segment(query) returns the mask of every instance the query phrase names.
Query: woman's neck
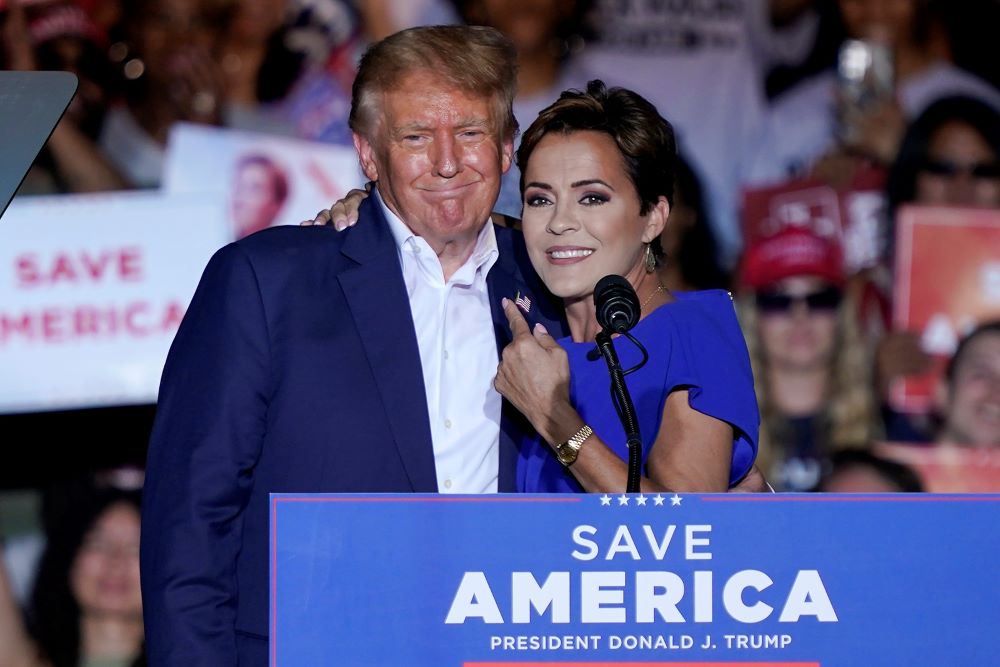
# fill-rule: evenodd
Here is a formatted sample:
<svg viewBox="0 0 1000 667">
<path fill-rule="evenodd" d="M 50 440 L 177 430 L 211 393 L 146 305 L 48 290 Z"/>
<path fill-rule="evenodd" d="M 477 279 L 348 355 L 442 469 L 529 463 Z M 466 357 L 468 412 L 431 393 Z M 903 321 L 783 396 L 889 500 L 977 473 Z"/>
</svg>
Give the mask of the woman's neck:
<svg viewBox="0 0 1000 667">
<path fill-rule="evenodd" d="M 788 417 L 800 417 L 814 415 L 820 411 L 826 397 L 829 376 L 827 369 L 821 367 L 813 369 L 770 367 L 768 371 L 768 388 L 771 401 L 781 415 Z"/>
<path fill-rule="evenodd" d="M 108 658 L 119 658 L 137 656 L 141 649 L 144 637 L 142 619 L 141 615 L 106 614 L 90 613 L 81 615 L 80 625 L 81 633 L 81 656 Z"/>
</svg>

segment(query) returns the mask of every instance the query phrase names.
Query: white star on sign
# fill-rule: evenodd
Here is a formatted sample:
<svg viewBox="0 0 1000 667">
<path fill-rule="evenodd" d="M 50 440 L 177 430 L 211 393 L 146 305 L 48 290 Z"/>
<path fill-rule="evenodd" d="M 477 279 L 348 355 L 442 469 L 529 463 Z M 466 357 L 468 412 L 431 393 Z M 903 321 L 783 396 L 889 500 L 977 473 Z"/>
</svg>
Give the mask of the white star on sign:
<svg viewBox="0 0 1000 667">
<path fill-rule="evenodd" d="M 646 504 L 647 499 L 644 495 L 640 494 L 636 499 L 636 504 L 640 506 L 645 506 Z"/>
<path fill-rule="evenodd" d="M 606 494 L 605 494 L 600 498 L 601 502 L 601 506 L 610 506 L 611 498 L 611 497 Z"/>
<path fill-rule="evenodd" d="M 660 494 L 656 494 L 658 495 L 654 497 L 654 505 L 657 506 L 662 506 L 664 503 L 664 499 Z"/>
<path fill-rule="evenodd" d="M 626 495 L 622 494 L 622 495 L 618 497 L 618 500 L 619 506 L 627 506 L 628 504 L 629 499 Z"/>
<path fill-rule="evenodd" d="M 671 502 L 671 506 L 680 506 L 681 504 L 682 498 L 678 495 L 676 493 L 670 498 Z"/>
</svg>

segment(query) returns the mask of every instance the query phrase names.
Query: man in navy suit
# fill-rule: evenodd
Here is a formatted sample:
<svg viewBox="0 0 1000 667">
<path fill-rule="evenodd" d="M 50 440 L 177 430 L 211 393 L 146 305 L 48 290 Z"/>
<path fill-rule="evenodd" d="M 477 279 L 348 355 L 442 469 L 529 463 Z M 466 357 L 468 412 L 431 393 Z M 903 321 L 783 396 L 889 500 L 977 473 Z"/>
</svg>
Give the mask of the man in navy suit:
<svg viewBox="0 0 1000 667">
<path fill-rule="evenodd" d="M 354 86 L 351 124 L 362 169 L 377 186 L 360 211 L 361 224 L 340 234 L 329 227 L 281 227 L 266 230 L 224 247 L 211 259 L 172 347 L 163 372 L 144 495 L 141 560 L 147 651 L 151 665 L 266 665 L 268 614 L 268 494 L 274 492 L 490 492 L 514 490 L 515 442 L 526 426 L 492 388 L 500 351 L 510 338 L 500 299 L 518 299 L 530 318 L 559 332 L 562 315 L 531 271 L 521 238 L 488 223 L 504 171 L 510 166 L 516 125 L 511 109 L 516 84 L 514 51 L 508 41 L 492 29 L 454 26 L 404 30 L 373 46 L 362 60 Z"/>
</svg>

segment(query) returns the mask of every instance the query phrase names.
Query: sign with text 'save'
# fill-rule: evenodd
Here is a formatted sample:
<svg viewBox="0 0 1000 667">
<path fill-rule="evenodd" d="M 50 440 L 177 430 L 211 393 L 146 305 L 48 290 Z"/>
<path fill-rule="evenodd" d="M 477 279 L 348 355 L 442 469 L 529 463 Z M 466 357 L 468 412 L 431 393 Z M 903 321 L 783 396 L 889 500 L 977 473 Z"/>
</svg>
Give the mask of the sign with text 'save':
<svg viewBox="0 0 1000 667">
<path fill-rule="evenodd" d="M 901 494 L 864 496 L 821 494 L 459 496 L 427 495 L 277 495 L 272 496 L 271 664 L 278 667 L 313 665 L 464 667 L 600 665 L 712 665 L 803 666 L 1000 664 L 1000 650 L 987 638 L 1000 621 L 1000 589 L 995 562 L 1000 543 L 995 527 L 1000 507 L 1000 495 Z"/>
</svg>

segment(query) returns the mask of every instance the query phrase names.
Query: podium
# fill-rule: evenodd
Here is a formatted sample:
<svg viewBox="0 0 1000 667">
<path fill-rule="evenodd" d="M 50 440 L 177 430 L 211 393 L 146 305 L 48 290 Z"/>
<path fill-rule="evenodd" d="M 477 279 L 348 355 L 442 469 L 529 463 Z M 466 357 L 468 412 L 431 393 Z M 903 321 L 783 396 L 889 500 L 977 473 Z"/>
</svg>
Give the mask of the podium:
<svg viewBox="0 0 1000 667">
<path fill-rule="evenodd" d="M 76 76 L 68 72 L 38 72 L 0 71 L 0 178 L 0 218 L 6 209 L 39 151 L 48 139 L 75 93 L 78 82 Z"/>
<path fill-rule="evenodd" d="M 271 499 L 271 666 L 322 665 L 434 667 L 681 666 L 833 667 L 1000 664 L 1000 649 L 992 638 L 1000 623 L 999 536 L 1000 495 L 677 494 L 663 495 L 274 495 Z"/>
</svg>

